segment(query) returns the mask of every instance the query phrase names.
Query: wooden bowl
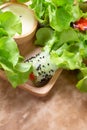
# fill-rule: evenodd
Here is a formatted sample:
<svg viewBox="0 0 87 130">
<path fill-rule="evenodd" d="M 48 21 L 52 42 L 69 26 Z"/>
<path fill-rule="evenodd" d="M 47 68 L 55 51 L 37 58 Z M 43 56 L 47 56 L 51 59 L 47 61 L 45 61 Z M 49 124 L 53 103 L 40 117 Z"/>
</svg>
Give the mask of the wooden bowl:
<svg viewBox="0 0 87 130">
<path fill-rule="evenodd" d="M 0 6 L 1 10 L 3 11 L 7 11 L 9 10 L 15 14 L 20 17 L 22 24 L 22 34 L 20 35 L 18 34 L 14 36 L 14 38 L 18 45 L 20 52 L 21 55 L 25 56 L 28 52 L 30 50 L 28 50 L 30 46 L 29 44 L 31 41 L 32 40 L 33 40 L 37 27 L 38 23 L 35 17 L 33 12 L 27 5 L 23 4 L 8 2 L 10 3 L 6 3 Z M 24 51 L 21 50 L 25 49 L 24 50 Z"/>
<path fill-rule="evenodd" d="M 45 96 L 50 92 L 54 85 L 60 75 L 62 71 L 62 69 L 60 69 L 56 71 L 54 75 L 47 84 L 42 87 L 36 88 L 38 87 L 36 87 L 31 84 L 29 83 L 31 82 L 28 82 L 24 84 L 19 86 L 21 88 L 25 90 L 38 97 L 44 97 Z"/>
</svg>

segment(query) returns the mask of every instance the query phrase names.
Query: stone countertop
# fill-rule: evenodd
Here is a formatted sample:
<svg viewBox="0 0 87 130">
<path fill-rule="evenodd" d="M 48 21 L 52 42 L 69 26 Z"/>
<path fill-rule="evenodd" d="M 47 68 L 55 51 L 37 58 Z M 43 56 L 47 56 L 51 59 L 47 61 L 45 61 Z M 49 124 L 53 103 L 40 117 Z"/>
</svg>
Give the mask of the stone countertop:
<svg viewBox="0 0 87 130">
<path fill-rule="evenodd" d="M 77 90 L 75 86 L 76 82 L 76 79 L 75 72 L 67 71 L 63 71 L 50 93 L 45 97 L 43 98 L 39 98 L 32 95 L 25 91 L 18 88 L 16 89 L 11 88 L 8 83 L 0 79 L 0 130 L 87 130 L 87 93 L 82 93 Z"/>
</svg>

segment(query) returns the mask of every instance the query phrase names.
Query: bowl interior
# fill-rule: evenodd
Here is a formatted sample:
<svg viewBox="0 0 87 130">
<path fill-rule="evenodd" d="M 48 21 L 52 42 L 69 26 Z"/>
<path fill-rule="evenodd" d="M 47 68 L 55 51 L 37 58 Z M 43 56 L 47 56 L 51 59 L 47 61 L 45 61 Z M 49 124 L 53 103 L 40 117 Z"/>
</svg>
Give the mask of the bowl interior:
<svg viewBox="0 0 87 130">
<path fill-rule="evenodd" d="M 0 7 L 4 13 L 6 11 L 11 11 L 12 12 L 19 17 L 22 23 L 22 34 L 20 35 L 21 34 L 16 34 L 14 37 L 14 39 L 18 41 L 18 39 L 22 39 L 22 40 L 25 39 L 25 42 L 27 38 L 29 42 L 29 40 L 31 40 L 35 33 L 37 26 L 37 21 L 32 10 L 26 5 L 25 4 L 13 3 L 8 3 L 4 4 Z M 21 40 L 20 41 L 21 44 Z"/>
</svg>

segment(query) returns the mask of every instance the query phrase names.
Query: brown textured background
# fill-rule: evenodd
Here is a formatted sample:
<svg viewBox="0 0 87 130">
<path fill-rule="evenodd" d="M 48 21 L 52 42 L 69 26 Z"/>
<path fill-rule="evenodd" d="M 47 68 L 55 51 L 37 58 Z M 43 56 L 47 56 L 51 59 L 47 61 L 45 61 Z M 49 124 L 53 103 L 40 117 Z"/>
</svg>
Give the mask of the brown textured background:
<svg viewBox="0 0 87 130">
<path fill-rule="evenodd" d="M 8 83 L 0 79 L 0 130 L 87 130 L 87 93 L 82 93 L 78 91 L 75 87 L 76 81 L 76 77 L 74 72 L 67 71 L 63 71 L 52 90 L 51 91 L 48 96 L 47 96 L 43 98 L 38 98 L 18 88 L 16 89 L 11 88 Z"/>
</svg>

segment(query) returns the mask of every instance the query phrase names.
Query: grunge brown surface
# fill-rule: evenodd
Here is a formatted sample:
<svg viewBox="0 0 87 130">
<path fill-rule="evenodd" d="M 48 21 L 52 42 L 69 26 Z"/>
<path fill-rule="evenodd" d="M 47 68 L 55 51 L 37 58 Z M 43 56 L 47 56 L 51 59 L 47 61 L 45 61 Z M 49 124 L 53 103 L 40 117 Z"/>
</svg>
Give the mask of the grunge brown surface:
<svg viewBox="0 0 87 130">
<path fill-rule="evenodd" d="M 58 79 L 55 85 L 51 91 L 47 96 L 43 98 L 39 98 L 34 96 L 27 92 L 19 88 L 15 89 L 11 88 L 11 86 L 6 82 L 1 79 L 0 80 L 0 130 L 87 130 L 87 93 L 83 93 L 79 92 L 75 86 L 76 84 L 76 77 L 75 72 L 67 71 L 63 71 L 59 78 Z"/>
</svg>

